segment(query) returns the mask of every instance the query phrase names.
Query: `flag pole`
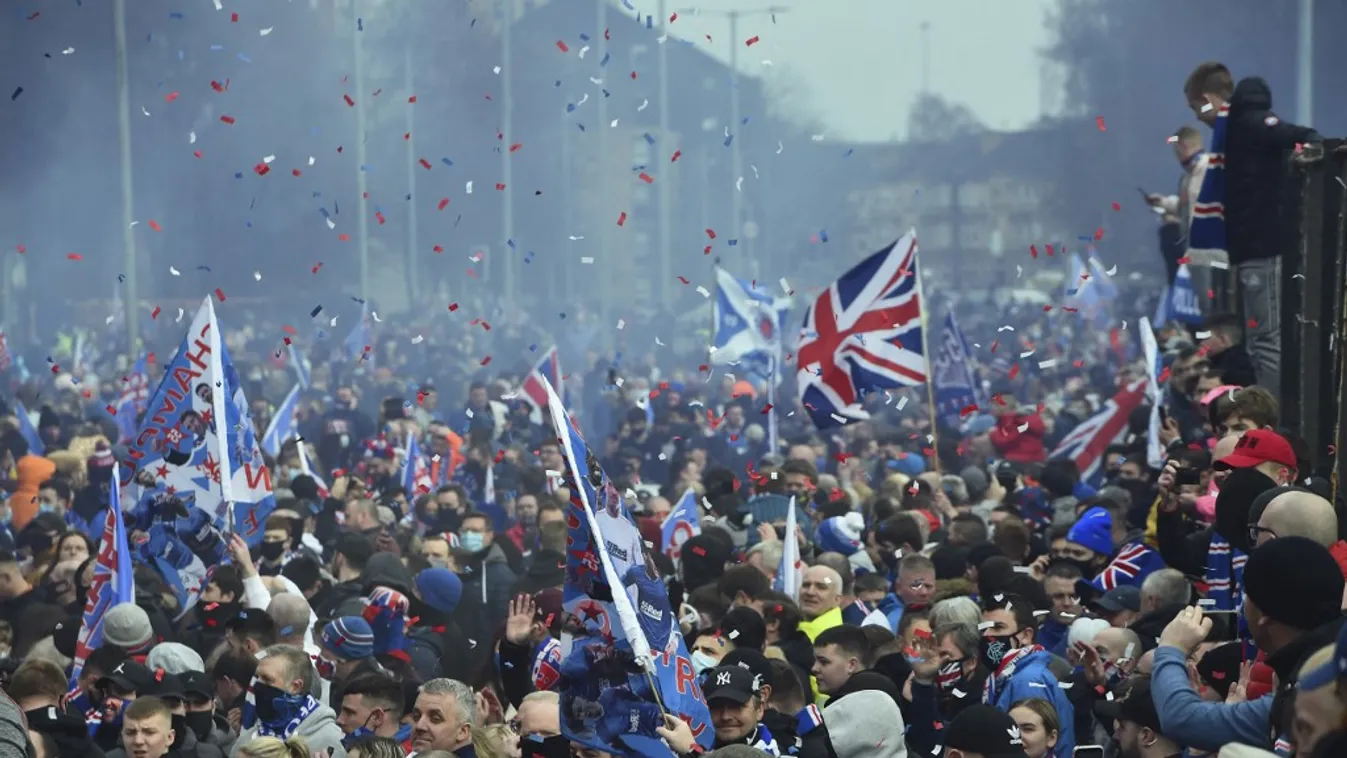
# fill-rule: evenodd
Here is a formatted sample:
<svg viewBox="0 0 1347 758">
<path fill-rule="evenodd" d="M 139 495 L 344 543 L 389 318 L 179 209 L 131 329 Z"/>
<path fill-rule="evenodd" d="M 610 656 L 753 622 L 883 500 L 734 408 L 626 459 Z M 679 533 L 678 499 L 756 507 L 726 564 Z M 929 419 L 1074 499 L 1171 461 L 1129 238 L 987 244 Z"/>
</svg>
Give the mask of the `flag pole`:
<svg viewBox="0 0 1347 758">
<path fill-rule="evenodd" d="M 769 378 L 767 390 L 768 438 L 770 453 L 778 453 L 778 430 L 775 405 L 776 399 L 776 387 L 779 359 L 779 329 L 778 332 L 778 345 L 771 351 Z"/>
<path fill-rule="evenodd" d="M 913 274 L 916 278 L 916 287 L 919 303 L 922 346 L 927 366 L 925 383 L 927 394 L 928 420 L 930 424 L 930 438 L 933 470 L 937 473 L 941 473 L 938 442 L 937 409 L 935 398 L 932 366 L 931 361 L 932 348 L 928 339 L 928 314 L 927 303 L 923 290 L 920 265 L 914 265 Z M 914 262 L 918 261 L 919 247 L 914 253 Z"/>
</svg>

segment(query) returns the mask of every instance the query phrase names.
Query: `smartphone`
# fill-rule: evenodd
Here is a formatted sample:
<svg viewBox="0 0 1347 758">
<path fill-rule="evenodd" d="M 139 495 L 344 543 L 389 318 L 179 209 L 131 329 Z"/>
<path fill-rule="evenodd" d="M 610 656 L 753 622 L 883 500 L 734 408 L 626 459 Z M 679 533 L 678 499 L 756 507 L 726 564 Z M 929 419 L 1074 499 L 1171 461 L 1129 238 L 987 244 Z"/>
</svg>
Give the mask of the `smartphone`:
<svg viewBox="0 0 1347 758">
<path fill-rule="evenodd" d="M 1084 745 L 1075 747 L 1073 754 L 1073 758 L 1104 758 L 1105 754 L 1104 747 L 1100 745 Z"/>
<path fill-rule="evenodd" d="M 1175 476 L 1175 486 L 1196 485 L 1200 484 L 1200 471 L 1189 467 L 1183 467 L 1178 469 Z"/>
</svg>

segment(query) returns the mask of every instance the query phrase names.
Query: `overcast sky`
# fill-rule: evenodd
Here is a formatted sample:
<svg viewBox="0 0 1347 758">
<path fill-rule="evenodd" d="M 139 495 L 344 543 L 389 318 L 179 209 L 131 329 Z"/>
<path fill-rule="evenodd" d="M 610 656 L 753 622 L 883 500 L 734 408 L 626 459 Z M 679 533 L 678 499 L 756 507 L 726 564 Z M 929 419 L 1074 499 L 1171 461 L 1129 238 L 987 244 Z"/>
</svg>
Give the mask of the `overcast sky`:
<svg viewBox="0 0 1347 758">
<path fill-rule="evenodd" d="M 990 128 L 1017 129 L 1035 121 L 1040 111 L 1040 51 L 1051 42 L 1045 27 L 1046 11 L 1057 4 L 1054 0 L 746 0 L 666 0 L 668 10 L 751 11 L 775 5 L 790 9 L 773 20 L 765 15 L 740 18 L 739 40 L 729 40 L 729 21 L 721 15 L 697 15 L 680 12 L 672 30 L 728 61 L 731 43 L 738 45 L 741 70 L 752 75 L 763 71 L 767 59 L 773 68 L 798 76 L 830 135 L 841 139 L 880 141 L 905 134 L 909 110 L 922 85 L 921 24 L 929 23 L 931 89 L 952 101 L 969 106 Z M 637 3 L 643 13 L 655 7 L 652 0 Z M 748 48 L 743 42 L 756 35 L 761 41 Z"/>
</svg>

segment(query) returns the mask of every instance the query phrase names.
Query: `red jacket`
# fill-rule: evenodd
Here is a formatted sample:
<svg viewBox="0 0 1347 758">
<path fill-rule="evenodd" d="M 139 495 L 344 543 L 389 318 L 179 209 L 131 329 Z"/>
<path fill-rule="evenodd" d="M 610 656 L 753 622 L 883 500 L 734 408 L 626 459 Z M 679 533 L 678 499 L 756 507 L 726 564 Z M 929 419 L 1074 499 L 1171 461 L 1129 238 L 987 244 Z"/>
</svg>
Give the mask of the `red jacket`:
<svg viewBox="0 0 1347 758">
<path fill-rule="evenodd" d="M 989 434 L 990 441 L 1000 455 L 1007 460 L 1019 463 L 1041 462 L 1046 459 L 1046 451 L 1043 441 L 1045 429 L 1041 416 L 1037 413 L 1030 415 L 1009 414 L 1001 417 Z"/>
</svg>

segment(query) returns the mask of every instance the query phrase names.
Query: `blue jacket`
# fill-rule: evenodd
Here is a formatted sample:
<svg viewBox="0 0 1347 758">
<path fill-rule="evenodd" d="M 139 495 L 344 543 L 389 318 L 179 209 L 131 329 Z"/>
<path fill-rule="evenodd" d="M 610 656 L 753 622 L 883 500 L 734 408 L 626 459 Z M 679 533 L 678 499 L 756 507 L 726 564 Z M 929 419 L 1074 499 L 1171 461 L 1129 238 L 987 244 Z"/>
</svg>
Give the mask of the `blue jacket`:
<svg viewBox="0 0 1347 758">
<path fill-rule="evenodd" d="M 1186 664 L 1187 658 L 1180 649 L 1170 646 L 1156 648 L 1152 678 L 1152 694 L 1164 734 L 1177 743 L 1200 750 L 1217 751 L 1226 744 L 1234 742 L 1269 749 L 1268 730 L 1273 698 L 1270 694 L 1253 701 L 1231 705 L 1203 701 L 1190 685 Z"/>
<path fill-rule="evenodd" d="M 1008 713 L 1012 704 L 1023 699 L 1033 698 L 1047 700 L 1056 708 L 1061 728 L 1057 744 L 1054 750 L 1057 755 L 1072 755 L 1076 744 L 1074 729 L 1074 708 L 1049 667 L 1053 655 L 1045 651 L 1038 651 L 1027 655 L 1015 663 L 1016 669 L 1008 682 L 998 683 L 994 689 L 994 701 L 989 704 Z"/>
<path fill-rule="evenodd" d="M 902 599 L 891 592 L 885 597 L 880 609 L 886 616 L 888 620 L 890 629 L 896 634 L 903 615 L 905 611 L 905 604 Z"/>
</svg>

